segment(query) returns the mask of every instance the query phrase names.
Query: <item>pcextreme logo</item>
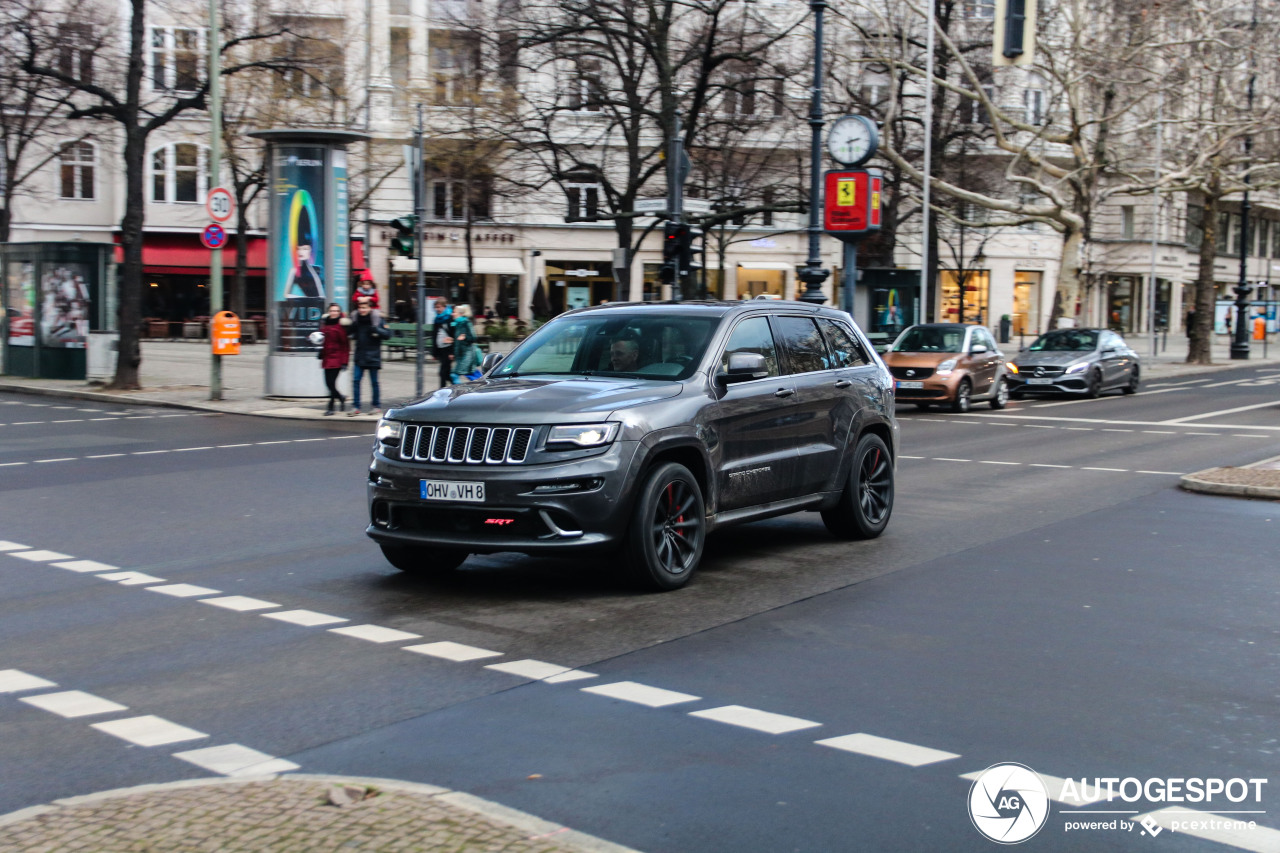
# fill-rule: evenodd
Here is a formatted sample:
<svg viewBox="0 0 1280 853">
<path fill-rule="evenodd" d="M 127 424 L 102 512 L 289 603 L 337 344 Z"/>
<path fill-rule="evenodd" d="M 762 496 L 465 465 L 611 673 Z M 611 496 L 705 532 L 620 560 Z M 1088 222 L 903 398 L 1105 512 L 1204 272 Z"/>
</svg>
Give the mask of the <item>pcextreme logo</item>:
<svg viewBox="0 0 1280 853">
<path fill-rule="evenodd" d="M 1016 844 L 1031 838 L 1044 826 L 1049 814 L 1049 798 L 1045 785 L 1032 769 L 1022 764 L 1009 762 L 992 765 L 980 774 L 971 788 L 968 803 L 970 817 L 976 829 L 990 840 L 1003 844 Z"/>
</svg>

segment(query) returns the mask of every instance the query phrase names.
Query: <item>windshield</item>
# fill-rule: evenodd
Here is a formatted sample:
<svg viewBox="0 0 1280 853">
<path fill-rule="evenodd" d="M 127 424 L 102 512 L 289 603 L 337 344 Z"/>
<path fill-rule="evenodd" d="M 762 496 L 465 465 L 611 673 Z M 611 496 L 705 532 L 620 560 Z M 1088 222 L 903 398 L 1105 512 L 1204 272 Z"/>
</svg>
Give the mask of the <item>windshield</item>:
<svg viewBox="0 0 1280 853">
<path fill-rule="evenodd" d="M 965 335 L 965 328 L 961 326 L 913 326 L 905 331 L 894 344 L 893 352 L 938 352 L 957 353 L 961 352 Z"/>
<path fill-rule="evenodd" d="M 1032 351 L 1093 351 L 1097 345 L 1098 335 L 1095 331 L 1070 329 L 1050 331 L 1041 336 L 1028 348 Z"/>
<path fill-rule="evenodd" d="M 647 379 L 682 380 L 691 376 L 698 366 L 720 318 L 657 314 L 631 315 L 608 311 L 554 320 L 542 327 L 492 373 L 493 378 L 536 375 L 618 376 Z"/>
</svg>

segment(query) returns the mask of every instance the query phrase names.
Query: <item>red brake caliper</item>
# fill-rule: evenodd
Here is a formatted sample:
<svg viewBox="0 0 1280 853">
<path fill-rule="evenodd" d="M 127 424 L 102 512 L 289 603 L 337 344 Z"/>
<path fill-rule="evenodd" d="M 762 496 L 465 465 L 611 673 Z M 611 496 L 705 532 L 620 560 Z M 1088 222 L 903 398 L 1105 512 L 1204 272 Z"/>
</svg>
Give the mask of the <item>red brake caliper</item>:
<svg viewBox="0 0 1280 853">
<path fill-rule="evenodd" d="M 674 504 L 673 491 L 673 484 L 669 483 L 667 489 L 668 507 L 668 511 L 670 511 Z M 677 517 L 677 523 L 683 523 L 683 516 L 682 514 Z M 677 529 L 676 533 L 682 537 L 684 536 L 683 531 Z"/>
</svg>

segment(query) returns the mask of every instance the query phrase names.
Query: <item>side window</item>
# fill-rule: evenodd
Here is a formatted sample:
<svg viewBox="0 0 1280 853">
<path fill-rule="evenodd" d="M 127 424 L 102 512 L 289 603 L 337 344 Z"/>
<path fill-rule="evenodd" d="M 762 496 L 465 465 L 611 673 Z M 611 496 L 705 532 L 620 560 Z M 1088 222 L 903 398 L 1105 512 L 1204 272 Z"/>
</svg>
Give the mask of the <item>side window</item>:
<svg viewBox="0 0 1280 853">
<path fill-rule="evenodd" d="M 779 316 L 773 318 L 779 344 L 786 357 L 788 372 L 794 374 L 825 370 L 829 362 L 829 358 L 824 341 L 813 320 L 807 317 Z"/>
<path fill-rule="evenodd" d="M 776 376 L 780 373 L 775 345 L 766 316 L 748 318 L 737 325 L 732 333 L 722 356 L 721 369 L 727 371 L 730 354 L 738 353 L 757 353 L 764 356 L 769 376 Z"/>
<path fill-rule="evenodd" d="M 989 352 L 995 352 L 998 348 L 994 340 L 988 331 L 984 328 L 975 330 L 975 334 L 974 343 L 979 343 L 985 345 Z"/>
<path fill-rule="evenodd" d="M 831 368 L 857 367 L 869 363 L 858 344 L 846 330 L 838 324 L 828 319 L 818 319 L 818 323 L 827 341 L 831 354 Z"/>
</svg>

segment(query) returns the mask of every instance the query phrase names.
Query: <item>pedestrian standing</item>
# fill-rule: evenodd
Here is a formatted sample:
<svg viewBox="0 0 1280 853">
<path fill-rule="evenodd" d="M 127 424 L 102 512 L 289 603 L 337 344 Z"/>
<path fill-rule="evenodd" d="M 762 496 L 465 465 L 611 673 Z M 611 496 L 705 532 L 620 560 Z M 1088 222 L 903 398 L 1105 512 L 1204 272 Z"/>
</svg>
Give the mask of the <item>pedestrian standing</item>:
<svg viewBox="0 0 1280 853">
<path fill-rule="evenodd" d="M 478 366 L 474 357 L 476 346 L 476 335 L 472 321 L 472 308 L 466 303 L 454 307 L 454 319 L 451 326 L 453 341 L 453 364 L 451 374 L 451 384 L 458 384 L 461 378 L 467 378 Z"/>
<path fill-rule="evenodd" d="M 325 415 L 333 415 L 336 401 L 340 410 L 345 410 L 346 397 L 337 390 L 337 382 L 340 372 L 348 365 L 350 356 L 350 341 L 348 330 L 351 324 L 351 319 L 345 316 L 337 303 L 331 303 L 326 314 L 322 319 L 321 330 L 324 338 L 319 356 L 321 360 L 329 395 L 328 406 Z"/>
<path fill-rule="evenodd" d="M 349 415 L 361 415 L 361 403 L 360 399 L 362 379 L 367 372 L 370 380 L 371 390 L 371 404 L 370 413 L 377 414 L 380 408 L 380 391 L 378 374 L 381 366 L 381 341 L 392 336 L 381 317 L 373 308 L 370 302 L 362 299 L 358 303 L 357 313 L 351 326 L 355 342 L 353 381 L 353 409 Z"/>
<path fill-rule="evenodd" d="M 451 384 L 451 372 L 453 348 L 454 341 L 451 333 L 452 311 L 444 298 L 438 298 L 435 303 L 435 316 L 433 326 L 433 352 L 439 363 L 440 386 L 445 387 Z"/>
</svg>

